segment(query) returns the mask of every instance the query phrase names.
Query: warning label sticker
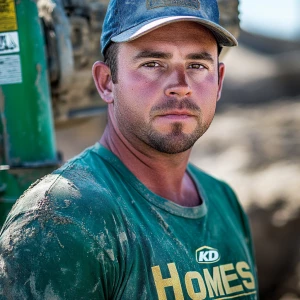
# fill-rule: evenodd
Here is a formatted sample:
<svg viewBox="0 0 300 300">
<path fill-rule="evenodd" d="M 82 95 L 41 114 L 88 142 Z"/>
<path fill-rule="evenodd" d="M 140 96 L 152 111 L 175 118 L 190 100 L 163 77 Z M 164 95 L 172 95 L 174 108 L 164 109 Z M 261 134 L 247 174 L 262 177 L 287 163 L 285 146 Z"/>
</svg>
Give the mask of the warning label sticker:
<svg viewBox="0 0 300 300">
<path fill-rule="evenodd" d="M 3 54 L 18 52 L 20 51 L 19 44 L 18 32 L 15 31 L 15 32 L 0 33 L 0 55 Z"/>
<path fill-rule="evenodd" d="M 17 26 L 16 13 L 14 0 L 1 0 L 0 3 L 0 32 L 12 31 L 17 30 Z"/>
<path fill-rule="evenodd" d="M 0 85 L 9 84 L 21 83 L 22 81 L 21 64 L 20 59 L 20 55 L 9 55 L 5 56 L 3 55 L 1 56 L 0 57 Z"/>
</svg>

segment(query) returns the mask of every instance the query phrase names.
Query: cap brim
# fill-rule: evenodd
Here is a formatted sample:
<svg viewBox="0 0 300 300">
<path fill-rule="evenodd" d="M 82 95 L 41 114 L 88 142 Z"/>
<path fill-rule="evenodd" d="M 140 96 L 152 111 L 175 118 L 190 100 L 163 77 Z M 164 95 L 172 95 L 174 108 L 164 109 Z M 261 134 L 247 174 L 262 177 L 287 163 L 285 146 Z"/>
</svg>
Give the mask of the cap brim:
<svg viewBox="0 0 300 300">
<path fill-rule="evenodd" d="M 221 26 L 213 22 L 208 21 L 197 17 L 191 16 L 172 16 L 170 17 L 166 17 L 144 22 L 125 31 L 111 38 L 112 41 L 117 43 L 122 42 L 127 42 L 136 39 L 145 34 L 151 31 L 168 24 L 180 21 L 191 21 L 196 22 L 202 25 L 210 30 L 215 37 L 218 43 L 221 47 L 225 46 L 230 47 L 239 45 L 236 38 L 228 31 Z"/>
</svg>

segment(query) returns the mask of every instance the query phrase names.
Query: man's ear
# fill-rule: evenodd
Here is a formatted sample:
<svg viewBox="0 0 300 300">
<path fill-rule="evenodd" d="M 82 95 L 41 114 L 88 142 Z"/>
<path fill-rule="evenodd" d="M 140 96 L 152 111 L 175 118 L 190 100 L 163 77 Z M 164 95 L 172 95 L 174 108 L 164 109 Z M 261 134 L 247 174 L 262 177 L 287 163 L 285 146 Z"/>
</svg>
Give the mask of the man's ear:
<svg viewBox="0 0 300 300">
<path fill-rule="evenodd" d="M 109 104 L 113 103 L 112 82 L 110 68 L 103 62 L 98 61 L 94 63 L 92 70 L 93 78 L 97 89 L 99 94 L 104 101 Z"/>
<path fill-rule="evenodd" d="M 218 69 L 220 70 L 218 70 L 219 74 L 218 87 L 217 102 L 220 99 L 223 85 L 225 74 L 225 67 L 224 63 L 219 63 Z"/>
</svg>

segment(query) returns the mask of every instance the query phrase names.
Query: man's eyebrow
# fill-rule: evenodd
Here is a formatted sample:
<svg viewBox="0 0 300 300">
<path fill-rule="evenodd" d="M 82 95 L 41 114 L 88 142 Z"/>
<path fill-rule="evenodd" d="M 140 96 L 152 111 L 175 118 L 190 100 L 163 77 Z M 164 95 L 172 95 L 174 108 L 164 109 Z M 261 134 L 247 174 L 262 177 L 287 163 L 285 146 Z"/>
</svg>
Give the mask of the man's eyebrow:
<svg viewBox="0 0 300 300">
<path fill-rule="evenodd" d="M 136 60 L 142 59 L 145 58 L 150 58 L 167 59 L 171 59 L 173 54 L 164 52 L 151 50 L 144 50 L 135 55 L 133 59 Z M 198 52 L 196 53 L 191 53 L 186 56 L 186 59 L 195 60 L 204 60 L 209 61 L 213 63 L 214 61 L 212 55 L 207 52 Z"/>
<path fill-rule="evenodd" d="M 212 55 L 207 52 L 200 52 L 198 53 L 191 53 L 186 56 L 187 59 L 194 60 L 202 60 L 211 61 L 213 64 L 214 60 L 212 56 Z"/>
<path fill-rule="evenodd" d="M 145 50 L 140 52 L 136 55 L 135 55 L 133 59 L 136 60 L 144 58 L 155 58 L 164 59 L 168 59 L 172 58 L 172 54 L 171 53 L 167 53 L 159 51 Z"/>
</svg>

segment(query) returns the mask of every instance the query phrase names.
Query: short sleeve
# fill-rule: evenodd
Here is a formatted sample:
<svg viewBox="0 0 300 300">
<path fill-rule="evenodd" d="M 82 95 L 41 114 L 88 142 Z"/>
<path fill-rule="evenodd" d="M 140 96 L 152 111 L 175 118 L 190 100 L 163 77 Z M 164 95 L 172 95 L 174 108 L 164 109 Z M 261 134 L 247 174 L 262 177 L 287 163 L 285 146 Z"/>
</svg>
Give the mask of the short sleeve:
<svg viewBox="0 0 300 300">
<path fill-rule="evenodd" d="M 26 213 L 14 218 L 1 235 L 0 240 L 0 299 L 73 299 L 109 299 L 113 290 L 114 264 L 109 256 L 85 227 L 69 218 L 65 218 L 55 213 L 45 221 L 45 217 L 35 213 Z"/>
</svg>

